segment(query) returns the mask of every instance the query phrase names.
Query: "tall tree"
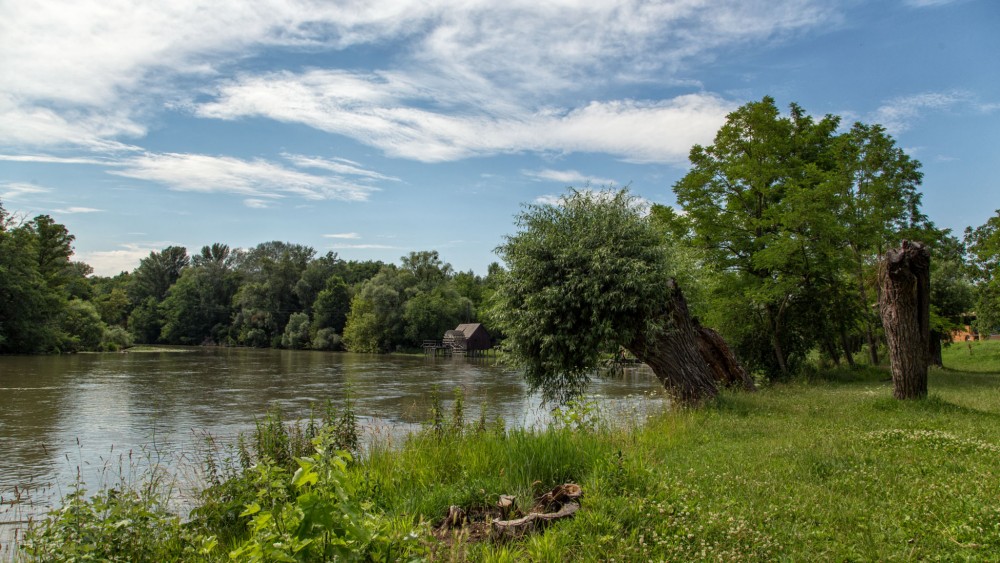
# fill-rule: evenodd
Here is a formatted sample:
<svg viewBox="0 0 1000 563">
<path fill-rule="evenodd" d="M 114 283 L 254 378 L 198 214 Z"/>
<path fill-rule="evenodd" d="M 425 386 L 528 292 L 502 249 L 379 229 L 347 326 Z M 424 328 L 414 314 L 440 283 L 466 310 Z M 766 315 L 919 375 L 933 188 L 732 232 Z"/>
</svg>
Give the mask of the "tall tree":
<svg viewBox="0 0 1000 563">
<path fill-rule="evenodd" d="M 826 174 L 831 165 L 825 151 L 839 123 L 837 118 L 828 115 L 817 123 L 793 103 L 789 117 L 782 117 L 772 98 L 766 97 L 760 102 L 749 103 L 730 114 L 710 146 L 695 145 L 690 151 L 691 171 L 673 187 L 677 197 L 693 227 L 696 242 L 707 250 L 709 259 L 721 269 L 736 274 L 723 285 L 723 290 L 743 294 L 767 335 L 775 364 L 779 372 L 787 373 L 789 348 L 795 335 L 788 325 L 790 313 L 808 278 L 816 275 L 813 243 L 830 238 L 816 232 L 831 224 L 819 211 L 828 210 L 833 196 Z"/>
<path fill-rule="evenodd" d="M 880 321 L 873 306 L 878 300 L 877 268 L 888 248 L 898 246 L 903 238 L 926 238 L 921 231 L 926 227 L 926 218 L 920 211 L 921 196 L 918 189 L 922 179 L 919 162 L 910 158 L 886 132 L 882 126 L 855 123 L 849 132 L 839 136 L 833 149 L 837 159 L 835 180 L 841 197 L 837 217 L 843 227 L 844 241 L 850 252 L 851 268 L 871 364 L 879 364 L 877 334 Z"/>
<path fill-rule="evenodd" d="M 995 215 L 982 225 L 974 228 L 966 228 L 964 241 L 966 246 L 969 270 L 976 287 L 976 327 L 979 332 L 986 335 L 1000 331 L 1000 210 L 997 210 Z"/>
</svg>

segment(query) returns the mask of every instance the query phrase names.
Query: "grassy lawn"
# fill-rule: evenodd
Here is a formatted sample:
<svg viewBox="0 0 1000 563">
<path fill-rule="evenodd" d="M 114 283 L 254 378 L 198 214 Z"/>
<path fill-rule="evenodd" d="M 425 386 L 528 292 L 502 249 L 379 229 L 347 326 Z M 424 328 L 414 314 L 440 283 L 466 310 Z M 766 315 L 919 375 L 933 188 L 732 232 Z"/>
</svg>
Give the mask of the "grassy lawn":
<svg viewBox="0 0 1000 563">
<path fill-rule="evenodd" d="M 510 561 L 737 561 L 1000 560 L 1000 341 L 952 346 L 945 351 L 944 364 L 955 369 L 931 370 L 928 400 L 905 402 L 893 400 L 886 370 L 829 371 L 806 381 L 774 385 L 753 394 L 726 394 L 707 407 L 694 411 L 607 413 L 589 404 L 579 404 L 559 417 L 563 422 L 544 430 L 504 430 L 493 425 L 453 427 L 446 412 L 439 432 L 430 428 L 399 443 L 378 442 L 353 462 L 328 465 L 317 475 L 258 465 L 209 496 L 201 518 L 185 525 L 155 511 L 162 498 L 125 505 L 113 494 L 111 505 L 76 507 L 49 529 L 41 560 L 58 560 L 66 546 L 92 540 L 94 553 L 117 560 L 245 560 L 251 550 L 286 549 L 305 522 L 321 522 L 326 516 L 300 512 L 325 501 L 350 527 L 332 519 L 288 560 L 322 560 L 307 554 L 321 543 L 375 560 Z M 574 516 L 519 538 L 497 541 L 474 531 L 435 531 L 452 504 L 482 514 L 504 494 L 515 495 L 518 508 L 528 511 L 540 493 L 566 481 L 578 483 L 583 489 L 582 507 Z M 239 513 L 253 502 L 257 514 Z M 341 542 L 338 530 L 355 530 Z"/>
</svg>

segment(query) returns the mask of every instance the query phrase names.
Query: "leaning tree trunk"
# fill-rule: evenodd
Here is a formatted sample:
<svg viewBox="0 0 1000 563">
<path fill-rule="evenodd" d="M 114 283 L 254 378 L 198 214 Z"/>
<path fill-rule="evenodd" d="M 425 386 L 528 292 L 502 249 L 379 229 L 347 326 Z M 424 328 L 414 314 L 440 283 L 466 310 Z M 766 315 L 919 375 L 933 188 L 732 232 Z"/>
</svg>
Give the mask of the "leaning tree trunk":
<svg viewBox="0 0 1000 563">
<path fill-rule="evenodd" d="M 755 391 L 756 389 L 752 379 L 744 367 L 740 364 L 723 338 L 715 331 L 709 328 L 701 326 L 695 320 L 694 323 L 697 331 L 698 347 L 702 358 L 712 371 L 716 383 L 725 387 L 738 388 L 748 391 Z"/>
<path fill-rule="evenodd" d="M 894 396 L 898 399 L 913 399 L 927 397 L 927 385 L 928 353 L 930 339 L 929 322 L 929 289 L 930 255 L 924 244 L 903 240 L 901 248 L 889 251 L 879 269 L 880 299 L 880 311 L 887 340 L 894 388 Z"/>
<path fill-rule="evenodd" d="M 722 338 L 709 329 L 702 329 L 690 315 L 685 298 L 675 281 L 671 279 L 665 305 L 665 326 L 659 331 L 648 333 L 642 332 L 625 347 L 641 361 L 647 364 L 663 385 L 674 401 L 685 406 L 693 406 L 718 394 L 717 381 L 723 382 L 736 381 L 745 388 L 753 389 L 752 381 L 737 361 Z"/>
</svg>

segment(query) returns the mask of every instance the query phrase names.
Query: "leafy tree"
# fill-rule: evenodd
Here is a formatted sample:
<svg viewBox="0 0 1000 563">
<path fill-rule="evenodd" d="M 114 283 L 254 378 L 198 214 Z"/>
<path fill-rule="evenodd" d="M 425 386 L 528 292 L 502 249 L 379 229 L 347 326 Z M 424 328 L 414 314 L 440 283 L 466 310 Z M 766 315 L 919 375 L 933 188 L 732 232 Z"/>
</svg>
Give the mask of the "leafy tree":
<svg viewBox="0 0 1000 563">
<path fill-rule="evenodd" d="M 760 102 L 750 103 L 731 113 L 710 147 L 694 146 L 690 151 L 691 171 L 673 187 L 690 221 L 698 243 L 706 249 L 708 259 L 721 269 L 737 275 L 724 280 L 723 291 L 741 293 L 751 304 L 751 318 L 767 334 L 777 371 L 788 373 L 788 354 L 802 350 L 789 350 L 795 331 L 788 323 L 805 278 L 812 275 L 813 255 L 823 251 L 810 244 L 825 237 L 819 232 L 830 224 L 815 212 L 829 210 L 833 194 L 824 174 L 829 165 L 824 159 L 824 150 L 838 126 L 838 120 L 830 116 L 816 122 L 793 104 L 789 117 L 782 117 L 771 98 L 765 98 Z"/>
<path fill-rule="evenodd" d="M 164 300 L 169 289 L 179 278 L 183 269 L 187 267 L 190 261 L 185 247 L 169 246 L 160 252 L 152 251 L 148 257 L 142 259 L 131 278 L 130 296 L 135 303 L 140 303 L 151 297 L 158 301 Z"/>
<path fill-rule="evenodd" d="M 660 231 L 640 212 L 635 199 L 624 190 L 594 194 L 572 190 L 558 205 L 529 205 L 517 218 L 518 233 L 507 237 L 497 251 L 510 269 L 501 277 L 490 313 L 507 337 L 506 344 L 525 371 L 525 377 L 533 389 L 540 389 L 546 398 L 563 400 L 582 391 L 603 356 L 624 346 L 649 365 L 676 401 L 691 405 L 718 393 L 713 373 L 698 349 L 699 340 L 682 295 L 670 275 L 672 268 Z"/>
<path fill-rule="evenodd" d="M 344 331 L 344 344 L 352 351 L 373 353 L 390 351 L 404 340 L 404 324 L 403 313 L 408 291 L 415 285 L 415 278 L 407 272 L 391 266 L 386 266 L 374 277 L 363 284 L 352 300 L 351 307 Z"/>
<path fill-rule="evenodd" d="M 918 187 L 922 179 L 919 162 L 910 158 L 880 126 L 855 123 L 849 133 L 840 135 L 833 146 L 836 162 L 834 180 L 840 196 L 837 217 L 850 260 L 849 271 L 856 289 L 857 309 L 864 331 L 872 364 L 879 364 L 877 334 L 880 320 L 875 313 L 877 298 L 876 270 L 887 249 L 898 246 L 904 238 L 927 240 L 922 231 L 926 224 L 926 218 L 919 210 L 921 199 Z"/>
<path fill-rule="evenodd" d="M 307 348 L 310 342 L 310 322 L 308 314 L 304 313 L 295 313 L 290 316 L 283 334 L 281 343 L 283 348 L 296 349 L 300 349 Z"/>
<path fill-rule="evenodd" d="M 34 218 L 27 226 L 33 232 L 37 242 L 36 250 L 38 263 L 38 270 L 42 277 L 51 288 L 61 288 L 69 282 L 73 274 L 70 258 L 73 253 L 72 243 L 76 238 L 68 232 L 65 226 L 57 223 L 48 215 L 41 215 Z"/>
<path fill-rule="evenodd" d="M 982 225 L 974 229 L 966 228 L 964 240 L 968 255 L 969 271 L 976 288 L 976 303 L 975 307 L 977 331 L 987 334 L 1000 331 L 1000 210 L 997 210 L 995 215 Z"/>
<path fill-rule="evenodd" d="M 39 242 L 32 227 L 20 223 L 5 210 L 0 203 L 0 353 L 40 353 L 58 349 L 63 336 L 58 322 L 60 313 L 65 305 L 65 299 L 61 291 L 56 290 L 40 272 L 38 254 Z"/>
<path fill-rule="evenodd" d="M 311 329 L 314 334 L 323 329 L 329 329 L 338 334 L 343 333 L 351 303 L 350 291 L 343 279 L 335 274 L 328 278 L 324 289 L 319 292 L 313 303 L 312 310 L 313 319 Z"/>
<path fill-rule="evenodd" d="M 199 344 L 205 342 L 222 342 L 227 339 L 232 312 L 232 302 L 238 287 L 239 274 L 234 270 L 238 255 L 231 252 L 227 245 L 217 243 L 202 248 L 169 291 L 162 305 L 164 320 L 162 338 L 166 343 Z"/>
<path fill-rule="evenodd" d="M 241 342 L 248 343 L 246 337 L 252 333 L 255 346 L 280 345 L 281 330 L 286 325 L 291 314 L 304 311 L 295 289 L 315 253 L 311 247 L 277 241 L 272 241 L 260 244 L 246 253 L 241 262 L 239 270 L 247 283 L 242 286 L 235 297 L 236 314 L 232 328 L 239 336 Z"/>
<path fill-rule="evenodd" d="M 92 303 L 77 299 L 69 300 L 63 313 L 62 324 L 62 329 L 65 335 L 61 348 L 64 351 L 97 350 L 101 347 L 107 327 L 101 320 L 100 316 Z"/>
<path fill-rule="evenodd" d="M 471 308 L 471 303 L 467 298 L 461 297 L 453 288 L 443 285 L 430 291 L 422 292 L 414 296 L 407 301 L 404 309 L 403 320 L 405 324 L 405 333 L 408 343 L 414 346 L 418 346 L 425 340 L 440 339 L 444 332 L 457 326 Z"/>
<path fill-rule="evenodd" d="M 874 269 L 885 250 L 905 237 L 938 236 L 920 210 L 919 163 L 909 158 L 879 126 L 856 124 L 848 133 L 837 133 L 839 118 L 828 115 L 816 121 L 793 103 L 787 116 L 781 115 L 771 97 L 748 104 L 731 113 L 711 146 L 691 148 L 691 171 L 673 187 L 685 214 L 664 215 L 660 220 L 673 232 L 705 252 L 704 260 L 718 270 L 714 309 L 726 334 L 733 337 L 743 358 L 774 373 L 790 373 L 790 362 L 818 346 L 836 360 L 843 354 L 851 361 L 859 328 L 863 327 L 876 363 L 878 318 L 872 313 L 877 294 Z"/>
<path fill-rule="evenodd" d="M 310 261 L 304 270 L 299 280 L 294 287 L 294 292 L 298 299 L 299 303 L 304 311 L 311 310 L 319 294 L 327 285 L 329 279 L 337 273 L 340 260 L 335 252 L 328 252 L 327 254 L 317 259 Z"/>
</svg>

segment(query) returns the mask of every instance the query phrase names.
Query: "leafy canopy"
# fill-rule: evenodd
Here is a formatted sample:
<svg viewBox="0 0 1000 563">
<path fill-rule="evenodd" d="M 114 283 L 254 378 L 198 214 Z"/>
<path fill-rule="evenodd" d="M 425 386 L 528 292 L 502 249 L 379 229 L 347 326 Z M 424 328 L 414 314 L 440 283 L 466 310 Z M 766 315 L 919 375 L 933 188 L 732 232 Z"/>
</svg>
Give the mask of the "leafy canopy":
<svg viewBox="0 0 1000 563">
<path fill-rule="evenodd" d="M 557 205 L 528 205 L 515 221 L 520 232 L 508 237 L 496 251 L 508 266 L 494 295 L 492 317 L 506 335 L 506 341 L 534 391 L 540 389 L 546 399 L 563 400 L 582 391 L 599 362 L 601 353 L 631 342 L 638 333 L 655 327 L 669 280 L 668 255 L 662 234 L 648 219 L 637 199 L 624 190 L 595 192 L 570 190 Z"/>
</svg>

